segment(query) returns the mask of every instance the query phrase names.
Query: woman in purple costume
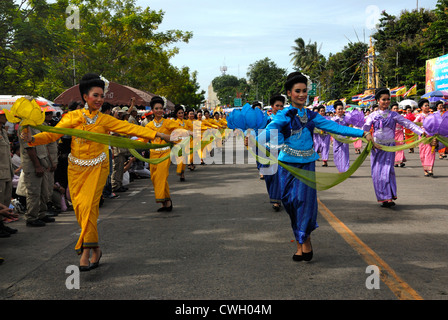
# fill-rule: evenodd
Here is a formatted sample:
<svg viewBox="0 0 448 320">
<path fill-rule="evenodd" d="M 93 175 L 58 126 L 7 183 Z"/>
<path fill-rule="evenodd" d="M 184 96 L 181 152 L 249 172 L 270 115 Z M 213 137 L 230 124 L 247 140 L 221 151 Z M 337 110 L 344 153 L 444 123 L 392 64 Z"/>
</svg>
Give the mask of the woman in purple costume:
<svg viewBox="0 0 448 320">
<path fill-rule="evenodd" d="M 315 151 L 319 154 L 321 154 L 321 158 L 323 162 L 322 166 L 324 167 L 328 167 L 328 162 L 329 154 L 331 139 L 331 135 L 326 132 L 323 131 L 318 129 L 315 129 L 314 135 L 314 139 Z M 318 113 L 324 117 L 324 118 L 329 119 L 329 118 L 325 116 L 326 107 L 324 106 L 319 106 L 318 111 Z"/>
<path fill-rule="evenodd" d="M 391 99 L 391 95 L 389 89 L 381 88 L 376 91 L 375 96 L 379 109 L 368 116 L 362 130 L 369 131 L 373 125 L 374 131 L 374 140 L 376 144 L 387 146 L 395 146 L 395 130 L 397 123 L 411 130 L 419 135 L 423 134 L 425 130 L 402 116 L 396 112 L 389 110 Z M 371 173 L 374 187 L 377 199 L 381 206 L 388 208 L 395 205 L 393 200 L 397 199 L 397 191 L 396 178 L 394 168 L 395 153 L 383 151 L 377 148 L 372 150 L 371 155 Z"/>
<path fill-rule="evenodd" d="M 333 144 L 333 150 L 334 162 L 336 167 L 340 173 L 346 172 L 350 168 L 350 163 L 349 144 L 340 142 L 336 139 L 334 139 Z M 331 119 L 340 125 L 347 126 L 347 125 L 343 118 L 344 114 L 344 106 L 342 102 L 338 100 L 334 103 L 334 107 L 336 115 Z"/>
</svg>

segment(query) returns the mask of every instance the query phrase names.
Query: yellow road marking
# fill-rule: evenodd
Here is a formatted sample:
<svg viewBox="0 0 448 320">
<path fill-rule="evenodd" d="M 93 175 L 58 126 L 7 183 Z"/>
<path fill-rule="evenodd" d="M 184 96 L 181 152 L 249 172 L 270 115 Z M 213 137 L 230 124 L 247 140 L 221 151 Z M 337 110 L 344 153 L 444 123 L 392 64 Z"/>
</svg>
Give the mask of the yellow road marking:
<svg viewBox="0 0 448 320">
<path fill-rule="evenodd" d="M 342 236 L 345 241 L 359 253 L 368 265 L 376 265 L 380 270 L 380 278 L 400 300 L 423 300 L 423 298 L 403 280 L 396 274 L 392 268 L 358 237 L 341 221 L 318 199 L 319 211 L 322 215 L 338 233 Z"/>
</svg>

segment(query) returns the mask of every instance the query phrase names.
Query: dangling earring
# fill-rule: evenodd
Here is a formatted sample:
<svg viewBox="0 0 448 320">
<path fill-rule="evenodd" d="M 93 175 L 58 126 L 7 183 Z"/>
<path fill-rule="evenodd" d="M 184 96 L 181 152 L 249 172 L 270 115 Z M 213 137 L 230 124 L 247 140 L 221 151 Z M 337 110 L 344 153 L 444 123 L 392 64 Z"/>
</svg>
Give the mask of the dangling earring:
<svg viewBox="0 0 448 320">
<path fill-rule="evenodd" d="M 89 108 L 88 103 L 86 102 L 84 107 L 87 111 Z"/>
</svg>

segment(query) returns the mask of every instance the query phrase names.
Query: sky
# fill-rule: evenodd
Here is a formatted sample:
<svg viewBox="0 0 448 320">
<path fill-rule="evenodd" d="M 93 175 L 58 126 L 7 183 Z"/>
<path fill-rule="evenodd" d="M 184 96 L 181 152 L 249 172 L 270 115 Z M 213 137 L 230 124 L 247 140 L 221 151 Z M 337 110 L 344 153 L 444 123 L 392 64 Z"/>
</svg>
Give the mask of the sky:
<svg viewBox="0 0 448 320">
<path fill-rule="evenodd" d="M 420 8 L 434 9 L 438 0 L 402 0 L 398 1 L 382 0 L 305 0 L 233 0 L 227 1 L 205 0 L 135 0 L 138 6 L 164 12 L 163 21 L 159 27 L 159 31 L 176 29 L 193 32 L 193 38 L 187 43 L 178 43 L 174 45 L 180 49 L 179 54 L 172 58 L 171 63 L 178 67 L 188 66 L 191 71 L 197 71 L 200 88 L 206 92 L 205 97 L 208 98 L 208 86 L 214 78 L 221 75 L 221 66 L 227 66 L 227 74 L 246 79 L 249 65 L 267 57 L 279 67 L 285 69 L 289 72 L 293 71 L 290 54 L 294 45 L 294 40 L 300 37 L 307 43 L 311 40 L 321 46 L 321 53 L 325 56 L 339 52 L 350 42 L 362 41 L 368 44 L 370 35 L 376 32 L 375 25 L 383 10 L 390 14 L 399 15 L 402 10 Z"/>
</svg>

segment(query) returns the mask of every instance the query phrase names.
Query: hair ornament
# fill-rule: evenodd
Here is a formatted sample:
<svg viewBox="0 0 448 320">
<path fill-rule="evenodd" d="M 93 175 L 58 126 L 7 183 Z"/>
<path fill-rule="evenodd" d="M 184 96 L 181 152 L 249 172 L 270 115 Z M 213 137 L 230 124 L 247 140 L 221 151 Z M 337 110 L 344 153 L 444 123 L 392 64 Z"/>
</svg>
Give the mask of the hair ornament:
<svg viewBox="0 0 448 320">
<path fill-rule="evenodd" d="M 313 84 L 311 79 L 310 76 L 307 75 L 303 73 L 301 74 L 306 77 L 308 81 L 307 82 L 307 92 L 310 92 L 311 91 L 313 87 L 312 84 Z"/>
<path fill-rule="evenodd" d="M 100 79 L 105 83 L 104 92 L 105 95 L 108 91 L 109 87 L 109 82 L 104 76 L 100 75 Z"/>
</svg>

